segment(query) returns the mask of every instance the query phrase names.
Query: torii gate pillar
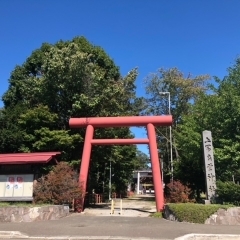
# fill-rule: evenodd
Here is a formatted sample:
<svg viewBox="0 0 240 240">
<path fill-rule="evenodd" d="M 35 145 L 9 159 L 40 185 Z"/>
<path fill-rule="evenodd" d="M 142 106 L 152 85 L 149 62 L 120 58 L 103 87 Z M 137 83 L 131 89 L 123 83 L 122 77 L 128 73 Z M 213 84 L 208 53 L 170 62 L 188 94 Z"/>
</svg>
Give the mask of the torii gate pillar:
<svg viewBox="0 0 240 240">
<path fill-rule="evenodd" d="M 155 126 L 172 126 L 172 118 L 171 114 L 166 116 L 143 116 L 121 117 L 109 117 L 87 118 L 70 118 L 69 122 L 70 128 L 78 128 L 87 127 L 86 132 L 84 145 L 81 164 L 80 171 L 79 179 L 79 183 L 81 186 L 84 194 L 86 193 L 87 179 L 89 168 L 91 152 L 92 145 L 115 145 L 138 144 L 149 144 L 151 162 L 154 187 L 156 203 L 156 211 L 158 212 L 163 211 L 164 205 L 164 200 L 163 187 L 157 146 L 156 139 Z M 148 139 L 93 139 L 94 131 L 94 127 L 129 127 L 132 126 L 143 126 L 147 127 Z M 84 203 L 84 197 L 83 199 L 83 205 Z"/>
</svg>

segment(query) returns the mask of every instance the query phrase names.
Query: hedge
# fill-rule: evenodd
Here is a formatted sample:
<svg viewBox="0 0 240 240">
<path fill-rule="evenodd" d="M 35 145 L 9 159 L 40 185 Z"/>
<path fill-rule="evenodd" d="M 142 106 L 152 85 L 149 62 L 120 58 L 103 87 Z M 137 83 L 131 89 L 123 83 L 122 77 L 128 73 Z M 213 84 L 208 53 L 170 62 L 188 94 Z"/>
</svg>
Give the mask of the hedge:
<svg viewBox="0 0 240 240">
<path fill-rule="evenodd" d="M 232 205 L 224 205 L 212 204 L 208 205 L 191 203 L 171 203 L 167 205 L 169 208 L 180 222 L 199 223 L 204 223 L 209 217 L 220 209 L 226 209 L 230 207 L 232 207 Z"/>
</svg>

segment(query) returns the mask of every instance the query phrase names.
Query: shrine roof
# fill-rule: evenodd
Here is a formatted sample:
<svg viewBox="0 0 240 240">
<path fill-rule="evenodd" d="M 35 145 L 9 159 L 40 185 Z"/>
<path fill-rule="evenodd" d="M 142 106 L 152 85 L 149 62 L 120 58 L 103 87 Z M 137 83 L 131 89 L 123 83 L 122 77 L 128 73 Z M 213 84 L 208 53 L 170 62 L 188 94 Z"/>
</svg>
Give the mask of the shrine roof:
<svg viewBox="0 0 240 240">
<path fill-rule="evenodd" d="M 56 156 L 61 154 L 61 152 L 36 152 L 34 153 L 16 153 L 4 154 L 0 154 L 0 165 L 11 164 L 28 164 L 47 163 Z"/>
</svg>

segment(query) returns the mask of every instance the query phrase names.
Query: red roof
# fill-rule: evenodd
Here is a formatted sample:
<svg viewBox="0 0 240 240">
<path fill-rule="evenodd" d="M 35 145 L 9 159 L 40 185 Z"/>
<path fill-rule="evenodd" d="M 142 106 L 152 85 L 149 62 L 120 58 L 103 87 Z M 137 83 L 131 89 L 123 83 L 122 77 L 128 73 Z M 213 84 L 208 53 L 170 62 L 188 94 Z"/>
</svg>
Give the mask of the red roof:
<svg viewBox="0 0 240 240">
<path fill-rule="evenodd" d="M 11 164 L 21 164 L 38 163 L 46 163 L 48 162 L 54 157 L 61 154 L 61 152 L 37 152 L 35 153 L 20 153 L 4 154 L 0 154 L 0 165 Z"/>
</svg>

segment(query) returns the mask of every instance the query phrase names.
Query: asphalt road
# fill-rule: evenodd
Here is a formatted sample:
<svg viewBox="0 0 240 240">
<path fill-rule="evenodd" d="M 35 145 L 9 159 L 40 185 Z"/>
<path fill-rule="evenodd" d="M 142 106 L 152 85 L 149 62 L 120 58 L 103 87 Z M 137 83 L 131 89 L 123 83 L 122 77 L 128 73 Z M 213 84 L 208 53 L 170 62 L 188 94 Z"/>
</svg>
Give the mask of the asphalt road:
<svg viewBox="0 0 240 240">
<path fill-rule="evenodd" d="M 134 238 L 144 238 L 167 239 L 172 239 L 191 233 L 196 233 L 229 234 L 240 234 L 240 226 L 216 226 L 212 225 L 196 224 L 173 222 L 162 219 L 147 217 L 134 217 L 112 216 L 88 216 L 81 214 L 74 214 L 63 219 L 52 221 L 42 221 L 26 223 L 0 223 L 0 231 L 19 231 L 31 237 L 54 237 L 58 236 L 62 238 L 65 236 L 86 237 L 87 240 L 89 236 L 102 236 L 103 240 L 105 235 L 107 238 L 116 236 L 120 237 L 124 237 L 129 239 Z"/>
</svg>

